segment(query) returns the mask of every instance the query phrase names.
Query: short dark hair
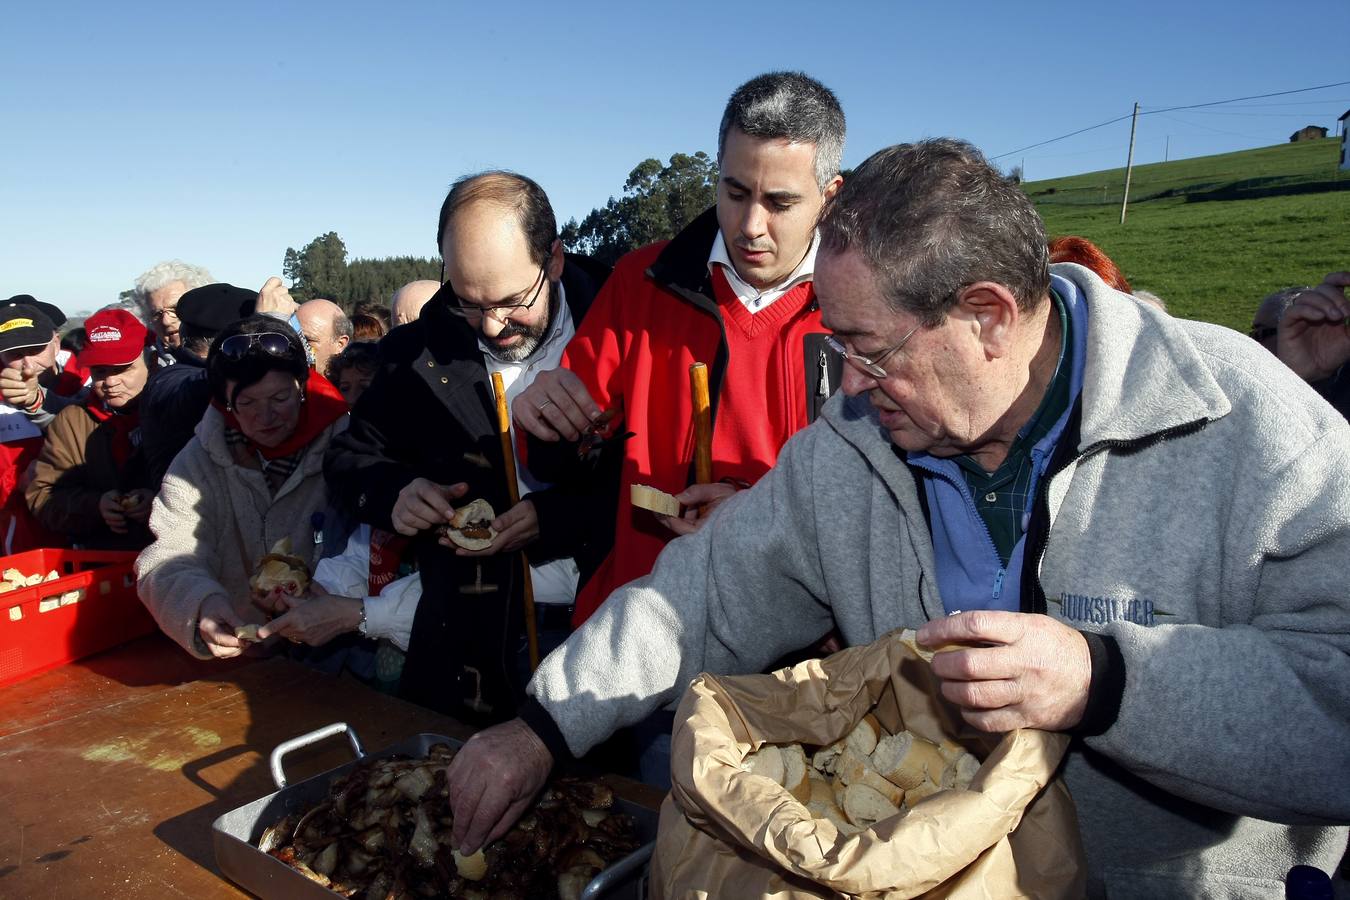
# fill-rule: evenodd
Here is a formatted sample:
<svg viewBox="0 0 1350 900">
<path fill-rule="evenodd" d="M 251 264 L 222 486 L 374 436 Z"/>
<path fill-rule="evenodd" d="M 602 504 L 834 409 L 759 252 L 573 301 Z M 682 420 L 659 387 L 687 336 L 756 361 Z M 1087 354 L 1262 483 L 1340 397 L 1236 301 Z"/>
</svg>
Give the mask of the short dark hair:
<svg viewBox="0 0 1350 900">
<path fill-rule="evenodd" d="M 383 331 L 387 333 L 392 326 L 392 320 L 389 305 L 381 301 L 369 300 L 364 300 L 356 303 L 353 307 L 351 316 L 355 324 L 356 317 L 363 315 L 372 317 L 379 320 L 383 327 Z"/>
<path fill-rule="evenodd" d="M 815 148 L 815 176 L 822 192 L 840 170 L 846 130 L 844 113 L 835 94 L 818 81 L 800 72 L 770 72 L 755 78 L 738 87 L 728 101 L 719 127 L 718 160 L 720 164 L 728 133 L 733 127 L 752 137 L 764 139 L 784 139 L 795 143 L 812 144 Z"/>
<path fill-rule="evenodd" d="M 436 242 L 439 254 L 452 216 L 463 207 L 478 202 L 489 202 L 514 209 L 535 265 L 542 266 L 551 253 L 558 234 L 555 214 L 547 196 L 540 185 L 525 176 L 505 170 L 491 170 L 463 177 L 454 182 L 441 207 Z"/>
<path fill-rule="evenodd" d="M 929 327 L 943 323 L 961 288 L 983 280 L 1008 287 L 1024 311 L 1032 308 L 1049 293 L 1048 247 L 1042 220 L 1023 191 L 990 165 L 975 147 L 957 139 L 942 138 L 889 147 L 872 155 L 850 174 L 824 211 L 819 226 L 822 251 L 836 253 L 852 250 L 860 254 L 876 278 L 878 286 L 893 309 L 914 313 Z"/>
<path fill-rule="evenodd" d="M 209 348 L 217 332 L 211 329 L 199 327 L 185 320 L 180 320 L 179 329 L 179 338 L 183 348 L 192 353 L 202 356 L 209 352 Z"/>
<path fill-rule="evenodd" d="M 87 335 L 86 330 L 82 327 L 76 327 L 67 332 L 60 340 L 60 347 L 78 355 L 78 353 L 84 350 L 87 343 Z"/>
<path fill-rule="evenodd" d="M 231 407 L 240 391 L 260 381 L 275 370 L 293 375 L 302 386 L 307 382 L 309 368 L 304 347 L 299 336 L 288 324 L 271 316 L 256 314 L 231 324 L 219 333 L 211 344 L 206 363 L 208 383 L 212 398 L 222 406 Z M 274 356 L 255 343 L 240 359 L 231 359 L 220 352 L 221 344 L 227 339 L 236 335 L 262 334 L 264 333 L 280 334 L 286 338 L 289 349 L 285 356 Z M 237 382 L 233 394 L 227 396 L 227 385 L 229 381 Z"/>
<path fill-rule="evenodd" d="M 356 341 L 347 345 L 342 352 L 334 356 L 330 362 L 329 367 L 330 371 L 329 376 L 330 380 L 336 382 L 344 371 L 353 368 L 362 370 L 375 371 L 378 365 L 378 348 L 376 343 L 372 341 Z"/>
</svg>

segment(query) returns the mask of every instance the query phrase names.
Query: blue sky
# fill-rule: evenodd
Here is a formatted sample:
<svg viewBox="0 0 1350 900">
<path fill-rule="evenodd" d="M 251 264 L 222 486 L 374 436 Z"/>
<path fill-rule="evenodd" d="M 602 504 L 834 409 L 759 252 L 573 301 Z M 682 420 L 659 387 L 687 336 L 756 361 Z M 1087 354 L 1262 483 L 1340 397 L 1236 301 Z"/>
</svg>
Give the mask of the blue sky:
<svg viewBox="0 0 1350 900">
<path fill-rule="evenodd" d="M 850 126 L 844 164 L 852 166 L 880 147 L 926 136 L 959 135 L 993 156 L 1126 113 L 1135 100 L 1155 109 L 1350 80 L 1350 2 L 1305 0 L 1295 3 L 823 3 L 731 4 L 386 2 L 382 3 L 57 3 L 10 5 L 0 28 L 0 296 L 26 291 L 75 312 L 109 303 L 149 265 L 174 256 L 207 266 L 218 279 L 253 287 L 280 271 L 283 253 L 333 229 L 353 256 L 434 255 L 435 217 L 449 182 L 486 166 L 516 168 L 544 184 L 562 221 L 581 216 L 620 190 L 628 172 L 643 158 L 715 148 L 717 122 L 728 93 L 748 77 L 774 68 L 801 68 L 838 93 Z M 1279 143 L 1304 123 L 1329 126 L 1350 106 L 1350 86 L 1140 120 L 1137 162 L 1194 156 Z M 1124 165 L 1129 121 L 1001 160 L 1036 179 Z"/>
</svg>

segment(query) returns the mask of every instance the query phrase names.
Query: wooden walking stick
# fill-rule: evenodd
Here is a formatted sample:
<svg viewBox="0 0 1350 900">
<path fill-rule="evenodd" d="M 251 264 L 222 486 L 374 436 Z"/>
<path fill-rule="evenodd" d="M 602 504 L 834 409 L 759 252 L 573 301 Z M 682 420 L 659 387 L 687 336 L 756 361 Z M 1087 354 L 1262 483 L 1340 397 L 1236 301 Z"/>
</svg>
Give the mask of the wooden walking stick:
<svg viewBox="0 0 1350 900">
<path fill-rule="evenodd" d="M 512 507 L 519 503 L 519 488 L 517 478 L 512 437 L 510 428 L 511 424 L 506 392 L 501 372 L 494 372 L 491 376 L 496 402 L 497 426 L 506 468 L 507 483 L 510 502 Z M 531 671 L 537 670 L 539 663 L 539 654 L 535 607 L 530 568 L 526 554 L 522 550 L 521 557 L 523 572 L 525 622 Z"/>
<path fill-rule="evenodd" d="M 712 430 L 707 368 L 704 363 L 696 362 L 691 365 L 689 370 L 693 408 L 693 419 L 695 439 L 695 482 L 701 484 L 712 483 L 712 458 L 711 454 Z"/>
</svg>

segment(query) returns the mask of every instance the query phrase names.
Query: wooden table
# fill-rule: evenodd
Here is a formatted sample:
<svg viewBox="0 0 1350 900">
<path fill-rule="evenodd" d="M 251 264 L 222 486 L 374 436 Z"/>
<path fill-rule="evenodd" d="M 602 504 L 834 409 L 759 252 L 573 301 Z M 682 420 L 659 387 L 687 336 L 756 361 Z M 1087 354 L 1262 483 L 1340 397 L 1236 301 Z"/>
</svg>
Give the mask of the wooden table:
<svg viewBox="0 0 1350 900">
<path fill-rule="evenodd" d="M 466 739 L 471 730 L 455 720 L 371 690 L 350 679 L 331 677 L 282 658 L 206 662 L 195 660 L 161 635 L 155 635 L 0 690 L 0 898 L 83 898 L 109 896 L 135 898 L 248 896 L 224 879 L 215 866 L 210 825 L 219 815 L 275 790 L 266 760 L 277 743 L 332 722 L 347 721 L 371 752 L 421 732 Z M 291 784 L 351 760 L 345 739 L 339 738 L 287 757 L 286 770 Z M 643 785 L 615 784 L 621 795 L 655 809 L 661 794 Z"/>
</svg>

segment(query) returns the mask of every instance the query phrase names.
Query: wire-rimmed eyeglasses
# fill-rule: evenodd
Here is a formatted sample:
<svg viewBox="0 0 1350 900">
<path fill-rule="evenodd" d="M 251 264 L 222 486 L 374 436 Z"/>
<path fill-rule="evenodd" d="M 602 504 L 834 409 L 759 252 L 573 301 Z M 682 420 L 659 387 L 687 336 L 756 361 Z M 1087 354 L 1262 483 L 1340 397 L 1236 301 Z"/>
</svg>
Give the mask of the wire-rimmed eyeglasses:
<svg viewBox="0 0 1350 900">
<path fill-rule="evenodd" d="M 921 322 L 904 335 L 899 342 L 870 358 L 851 352 L 838 340 L 832 335 L 828 335 L 825 339 L 828 346 L 843 357 L 845 361 L 860 371 L 875 379 L 885 378 L 888 374 L 882 364 L 886 359 L 901 349 L 922 326 Z"/>
<path fill-rule="evenodd" d="M 484 306 L 467 303 L 450 286 L 453 302 L 446 307 L 451 314 L 464 318 L 476 318 L 486 315 L 492 315 L 500 320 L 507 318 L 514 313 L 529 310 L 538 300 L 547 281 L 547 268 L 551 260 L 550 256 L 541 267 L 538 276 L 538 284 L 530 300 L 524 303 L 500 303 Z"/>
</svg>

